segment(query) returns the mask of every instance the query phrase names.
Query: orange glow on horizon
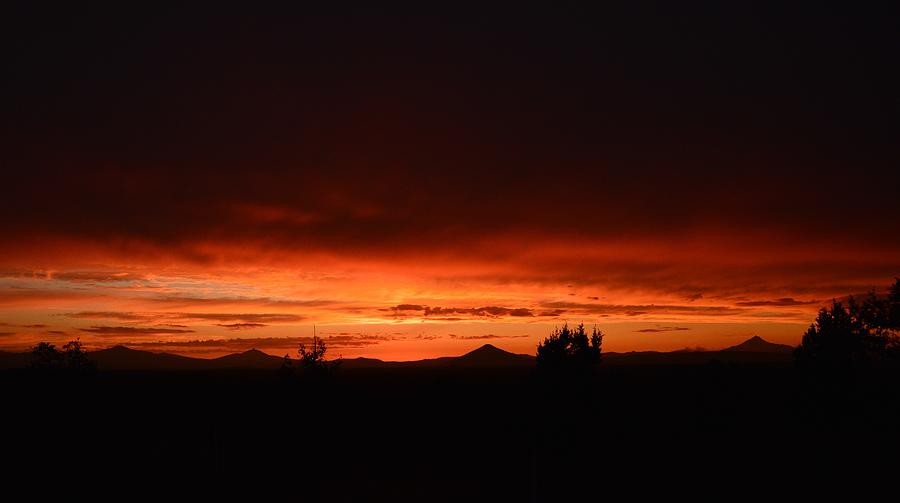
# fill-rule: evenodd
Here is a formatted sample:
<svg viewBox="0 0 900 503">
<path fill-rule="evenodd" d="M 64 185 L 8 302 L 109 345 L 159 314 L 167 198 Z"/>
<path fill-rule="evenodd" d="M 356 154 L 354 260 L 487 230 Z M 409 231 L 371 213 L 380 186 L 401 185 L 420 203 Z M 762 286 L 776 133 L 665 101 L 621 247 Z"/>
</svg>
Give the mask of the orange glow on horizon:
<svg viewBox="0 0 900 503">
<path fill-rule="evenodd" d="M 563 241 L 551 238 L 536 239 L 536 246 L 516 247 L 525 238 L 497 238 L 473 244 L 467 249 L 397 251 L 394 258 L 383 255 L 361 261 L 352 249 L 349 253 L 289 252 L 286 249 L 252 244 L 221 246 L 212 243 L 175 248 L 176 254 L 158 253 L 154 248 L 101 246 L 87 242 L 59 242 L 53 248 L 56 257 L 41 253 L 14 255 L 8 249 L 0 279 L 0 349 L 23 350 L 41 340 L 59 342 L 80 337 L 90 349 L 118 345 L 208 357 L 249 349 L 252 347 L 274 354 L 295 353 L 297 341 L 309 335 L 313 323 L 330 343 L 333 356 L 410 360 L 463 353 L 488 342 L 513 352 L 534 353 L 534 346 L 555 327 L 563 323 L 597 325 L 608 334 L 604 351 L 675 350 L 685 348 L 719 349 L 756 334 L 777 343 L 795 344 L 818 309 L 832 298 L 866 291 L 885 282 L 889 266 L 889 251 L 867 250 L 871 260 L 888 264 L 888 267 L 873 267 L 860 261 L 860 255 L 829 250 L 829 257 L 811 257 L 806 247 L 793 247 L 787 239 L 776 256 L 771 250 L 713 234 L 694 241 L 617 241 L 586 243 L 575 247 L 555 244 Z M 844 260 L 843 269 L 828 266 L 835 260 Z M 216 260 L 198 260 L 197 257 L 214 256 Z"/>
</svg>

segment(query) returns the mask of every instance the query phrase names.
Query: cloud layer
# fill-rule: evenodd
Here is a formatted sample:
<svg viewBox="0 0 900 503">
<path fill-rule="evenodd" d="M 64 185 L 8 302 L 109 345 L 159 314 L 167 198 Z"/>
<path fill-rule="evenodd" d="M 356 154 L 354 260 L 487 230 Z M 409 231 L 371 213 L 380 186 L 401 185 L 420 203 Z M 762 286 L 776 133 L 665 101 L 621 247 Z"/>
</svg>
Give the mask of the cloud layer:
<svg viewBox="0 0 900 503">
<path fill-rule="evenodd" d="M 400 331 L 406 336 L 366 347 L 411 354 L 459 349 L 475 337 L 529 333 L 529 338 L 504 340 L 529 351 L 542 333 L 563 322 L 631 323 L 608 342 L 637 348 L 646 340 L 690 346 L 725 344 L 727 336 L 708 340 L 701 329 L 660 331 L 703 322 L 727 334 L 780 328 L 774 336 L 788 342 L 826 300 L 880 287 L 900 273 L 899 171 L 900 101 L 893 13 L 850 8 L 837 12 L 780 6 L 777 15 L 714 9 L 695 16 L 687 10 L 597 7 L 518 9 L 516 15 L 483 6 L 478 16 L 383 17 L 376 22 L 359 15 L 310 16 L 306 13 L 219 9 L 214 23 L 203 9 L 153 10 L 127 30 L 113 11 L 96 12 L 77 23 L 56 22 L 24 7 L 8 30 L 17 47 L 5 60 L 7 102 L 0 131 L 5 190 L 0 202 L 0 315 L 4 344 L 24 346 L 42 337 L 83 336 L 87 342 L 131 338 L 135 342 L 294 337 L 321 326 L 366 327 L 370 335 Z"/>
</svg>

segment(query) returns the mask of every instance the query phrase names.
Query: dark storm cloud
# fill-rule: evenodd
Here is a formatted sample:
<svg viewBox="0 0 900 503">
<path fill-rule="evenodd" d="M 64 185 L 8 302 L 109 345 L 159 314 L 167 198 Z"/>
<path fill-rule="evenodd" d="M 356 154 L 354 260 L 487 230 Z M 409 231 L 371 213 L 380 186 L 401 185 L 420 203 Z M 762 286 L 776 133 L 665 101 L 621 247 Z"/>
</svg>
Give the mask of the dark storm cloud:
<svg viewBox="0 0 900 503">
<path fill-rule="evenodd" d="M 242 314 L 238 313 L 166 313 L 178 319 L 193 320 L 208 320 L 225 322 L 230 321 L 245 323 L 288 323 L 301 321 L 306 318 L 300 315 L 288 314 L 262 313 L 246 313 Z"/>
<path fill-rule="evenodd" d="M 476 308 L 455 308 L 431 307 L 423 305 L 398 305 L 385 310 L 393 312 L 396 316 L 403 317 L 417 314 L 428 317 L 444 316 L 451 314 L 479 317 L 497 318 L 502 317 L 559 317 L 565 315 L 575 316 L 608 315 L 621 315 L 631 317 L 666 314 L 705 316 L 728 316 L 745 314 L 749 311 L 743 304 L 739 307 L 723 306 L 711 306 L 651 304 L 631 305 L 554 301 L 541 303 L 540 306 L 545 309 L 537 312 L 527 308 L 513 308 L 492 306 Z M 454 318 L 430 318 L 448 321 L 467 319 L 462 317 Z M 780 305 L 799 305 L 804 303 Z"/>
<path fill-rule="evenodd" d="M 293 314 L 275 313 L 201 313 L 167 312 L 135 313 L 129 312 L 84 311 L 84 312 L 67 313 L 63 315 L 71 318 L 92 319 L 112 319 L 124 321 L 140 321 L 145 322 L 167 320 L 232 322 L 246 324 L 273 323 L 289 323 L 303 321 L 305 317 Z"/>
<path fill-rule="evenodd" d="M 590 303 L 558 302 L 544 302 L 543 307 L 564 308 L 575 314 L 600 314 L 615 315 L 638 316 L 648 314 L 671 314 L 717 316 L 723 316 L 736 315 L 746 313 L 746 309 L 723 306 L 664 305 L 625 305 Z"/>
<path fill-rule="evenodd" d="M 0 327 L 16 327 L 34 329 L 38 329 L 47 328 L 47 325 L 43 324 L 37 324 L 17 325 L 4 322 L 0 322 Z"/>
<path fill-rule="evenodd" d="M 89 328 L 78 329 L 84 332 L 88 332 L 100 336 L 118 337 L 125 336 L 169 335 L 176 335 L 180 334 L 193 333 L 193 330 L 175 329 L 171 329 L 156 327 L 141 327 L 119 326 L 93 326 Z"/>
<path fill-rule="evenodd" d="M 779 306 L 777 307 L 797 306 L 815 304 L 819 302 L 815 300 L 802 301 L 791 298 L 780 298 L 775 300 L 744 301 L 736 302 L 736 305 L 745 307 Z"/>
<path fill-rule="evenodd" d="M 426 341 L 437 340 L 443 338 L 443 336 L 439 335 L 432 335 L 418 334 L 414 337 L 409 338 L 410 340 L 419 341 Z"/>
<path fill-rule="evenodd" d="M 690 328 L 682 327 L 660 326 L 662 327 L 649 328 L 637 330 L 634 332 L 643 333 L 657 333 L 677 331 L 685 331 L 690 330 Z"/>
<path fill-rule="evenodd" d="M 379 17 L 378 23 L 360 16 L 301 16 L 296 12 L 218 11 L 213 21 L 206 12 L 131 12 L 127 7 L 95 13 L 74 24 L 36 12 L 12 12 L 6 63 L 8 72 L 3 143 L 9 192 L 1 201 L 3 233 L 18 240 L 5 254 L 37 249 L 50 236 L 97 244 L 126 255 L 144 246 L 200 263 L 214 263 L 221 256 L 200 244 L 265 241 L 272 247 L 391 254 L 396 250 L 457 248 L 501 230 L 526 235 L 537 233 L 676 236 L 685 229 L 717 223 L 738 230 L 761 228 L 812 238 L 899 244 L 897 233 L 883 233 L 896 222 L 898 104 L 894 7 L 828 9 L 825 5 L 742 9 L 722 5 L 702 11 L 660 3 L 650 10 L 638 7 L 503 12 L 480 8 L 478 16 Z M 603 202 L 594 212 L 573 201 L 580 193 Z M 70 281 L 123 281 L 84 273 Z"/>
<path fill-rule="evenodd" d="M 428 308 L 426 306 L 414 304 L 401 304 L 390 308 L 391 310 L 400 311 L 422 311 Z"/>
<path fill-rule="evenodd" d="M 133 273 L 114 273 L 99 271 L 95 272 L 91 271 L 67 271 L 65 272 L 51 272 L 47 274 L 47 278 L 60 281 L 79 282 L 124 282 L 143 281 L 147 279 L 146 276 Z"/>
<path fill-rule="evenodd" d="M 460 340 L 484 340 L 499 339 L 522 338 L 526 338 L 530 336 L 526 335 L 499 335 L 495 334 L 473 335 L 461 335 L 449 334 L 449 338 Z"/>
<path fill-rule="evenodd" d="M 398 315 L 404 315 L 408 312 L 420 312 L 424 316 L 430 317 L 432 316 L 445 317 L 451 315 L 466 315 L 480 317 L 501 317 L 505 316 L 518 317 L 530 317 L 534 316 L 533 312 L 529 309 L 525 308 L 510 308 L 494 306 L 490 306 L 474 308 L 456 308 L 432 307 L 423 305 L 402 304 L 386 309 Z"/>
<path fill-rule="evenodd" d="M 62 316 L 79 319 L 111 319 L 123 321 L 147 321 L 153 318 L 152 315 L 141 313 L 102 311 L 84 311 L 82 312 L 66 313 Z"/>
<path fill-rule="evenodd" d="M 532 317 L 533 315 L 530 309 L 524 308 L 508 308 L 493 306 L 469 309 L 461 308 L 446 308 L 436 307 L 424 310 L 425 316 L 455 314 L 467 314 L 475 316 L 481 316 L 498 317 L 502 316 L 521 317 Z"/>
<path fill-rule="evenodd" d="M 189 307 L 214 306 L 226 304 L 231 305 L 262 306 L 284 308 L 340 307 L 344 308 L 351 307 L 340 301 L 324 299 L 302 300 L 294 300 L 274 299 L 267 297 L 200 297 L 184 295 L 178 296 L 169 296 L 153 297 L 148 301 L 162 305 Z"/>
<path fill-rule="evenodd" d="M 218 326 L 230 329 L 231 330 L 244 330 L 264 327 L 268 325 L 260 323 L 234 323 L 232 324 L 218 324 Z"/>
<path fill-rule="evenodd" d="M 202 339 L 186 341 L 159 341 L 131 342 L 125 343 L 131 347 L 150 349 L 164 351 L 169 350 L 183 353 L 216 351 L 231 352 L 239 352 L 254 349 L 295 353 L 300 343 L 309 346 L 314 342 L 312 337 L 273 337 L 269 338 Z M 379 344 L 391 340 L 391 336 L 357 334 L 355 335 L 332 336 L 323 338 L 329 349 L 365 347 Z"/>
<path fill-rule="evenodd" d="M 40 279 L 62 281 L 76 283 L 107 283 L 126 282 L 145 281 L 148 279 L 145 275 L 128 272 L 108 271 L 88 271 L 84 270 L 66 271 L 57 271 L 34 269 L 10 269 L 0 271 L 0 278 L 23 278 Z"/>
</svg>

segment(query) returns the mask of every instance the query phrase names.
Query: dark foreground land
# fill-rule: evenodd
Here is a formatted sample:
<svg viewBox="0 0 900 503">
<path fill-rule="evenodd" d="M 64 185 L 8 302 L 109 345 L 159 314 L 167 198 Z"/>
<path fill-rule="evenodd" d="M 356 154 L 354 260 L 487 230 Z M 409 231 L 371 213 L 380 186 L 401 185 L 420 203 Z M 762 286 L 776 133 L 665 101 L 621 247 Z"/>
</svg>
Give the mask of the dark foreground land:
<svg viewBox="0 0 900 503">
<path fill-rule="evenodd" d="M 658 494 L 728 498 L 755 493 L 772 496 L 827 494 L 840 487 L 860 494 L 896 488 L 900 410 L 898 373 L 887 371 L 814 377 L 786 364 L 710 364 L 607 366 L 589 377 L 552 382 L 538 377 L 531 368 L 340 369 L 330 380 L 284 379 L 271 370 L 219 370 L 180 372 L 102 372 L 86 376 L 38 374 L 25 369 L 3 370 L 6 485 L 38 475 L 46 486 L 71 484 L 81 492 L 110 479 L 146 488 L 186 483 L 196 488 L 250 486 L 283 492 L 300 501 L 563 501 L 578 492 L 595 498 L 622 493 L 635 497 Z"/>
</svg>

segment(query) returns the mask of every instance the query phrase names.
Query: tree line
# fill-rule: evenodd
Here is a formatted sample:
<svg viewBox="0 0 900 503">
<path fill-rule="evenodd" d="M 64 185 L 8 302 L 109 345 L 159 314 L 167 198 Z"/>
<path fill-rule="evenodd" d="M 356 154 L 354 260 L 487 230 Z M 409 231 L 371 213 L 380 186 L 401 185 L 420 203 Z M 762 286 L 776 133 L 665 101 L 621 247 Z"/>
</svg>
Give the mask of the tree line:
<svg viewBox="0 0 900 503">
<path fill-rule="evenodd" d="M 805 367 L 835 368 L 860 367 L 883 363 L 896 363 L 900 354 L 900 278 L 895 278 L 895 282 L 889 288 L 887 295 L 881 296 L 871 291 L 862 301 L 850 296 L 845 302 L 833 300 L 831 306 L 820 310 L 814 323 L 808 328 L 795 352 L 795 357 L 798 364 Z"/>
</svg>

